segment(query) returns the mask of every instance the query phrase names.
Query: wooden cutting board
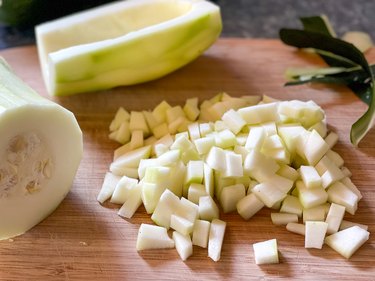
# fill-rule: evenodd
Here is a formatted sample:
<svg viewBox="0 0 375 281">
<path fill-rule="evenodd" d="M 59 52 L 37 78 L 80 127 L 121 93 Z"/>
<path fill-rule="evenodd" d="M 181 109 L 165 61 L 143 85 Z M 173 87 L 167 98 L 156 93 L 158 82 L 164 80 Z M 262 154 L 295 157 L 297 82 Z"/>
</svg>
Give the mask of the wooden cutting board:
<svg viewBox="0 0 375 281">
<path fill-rule="evenodd" d="M 342 87 L 312 86 L 283 87 L 284 80 L 283 73 L 287 66 L 310 66 L 323 64 L 317 57 L 301 53 L 274 40 L 221 39 L 204 54 L 189 65 L 162 79 L 136 86 L 118 88 L 113 90 L 53 99 L 74 112 L 84 133 L 84 156 L 71 192 L 52 215 L 24 235 L 0 243 L 0 280 L 203 280 L 269 280 L 274 279 L 339 280 L 375 280 L 375 222 L 375 130 L 371 131 L 356 150 L 349 142 L 350 126 L 367 108 L 354 94 Z M 340 141 L 334 149 L 344 157 L 347 166 L 353 173 L 352 180 L 363 193 L 356 216 L 347 216 L 348 220 L 369 225 L 370 240 L 347 261 L 327 246 L 320 250 L 304 248 L 304 237 L 286 231 L 285 228 L 272 225 L 269 210 L 264 209 L 249 221 L 243 221 L 236 212 L 220 217 L 228 223 L 220 262 L 214 262 L 207 257 L 207 250 L 195 247 L 193 256 L 183 263 L 174 249 L 137 252 L 135 246 L 139 224 L 152 222 L 142 206 L 132 219 L 126 220 L 116 215 L 118 207 L 107 204 L 102 206 L 95 200 L 117 144 L 107 139 L 109 122 L 120 105 L 129 110 L 150 109 L 164 99 L 173 105 L 182 104 L 186 98 L 197 96 L 202 100 L 210 97 L 222 91 L 234 96 L 253 94 L 263 94 L 282 99 L 314 100 L 325 110 L 330 127 L 340 135 Z M 35 46 L 5 50 L 0 53 L 13 67 L 17 74 L 41 94 L 47 96 L 42 80 Z M 281 264 L 258 266 L 254 263 L 253 243 L 277 237 Z M 375 62 L 375 48 L 368 53 L 369 60 Z"/>
</svg>

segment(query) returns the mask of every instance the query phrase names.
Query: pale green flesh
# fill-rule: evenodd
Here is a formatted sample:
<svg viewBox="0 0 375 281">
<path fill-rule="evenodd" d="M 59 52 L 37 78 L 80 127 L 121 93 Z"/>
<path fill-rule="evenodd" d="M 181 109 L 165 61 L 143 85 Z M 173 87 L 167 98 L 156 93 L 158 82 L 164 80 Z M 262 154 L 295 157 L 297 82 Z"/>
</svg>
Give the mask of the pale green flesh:
<svg viewBox="0 0 375 281">
<path fill-rule="evenodd" d="M 57 95 L 65 95 L 111 88 L 122 85 L 130 85 L 144 82 L 159 78 L 183 66 L 203 53 L 218 37 L 222 28 L 220 13 L 219 9 L 212 4 L 201 1 L 194 2 L 181 0 L 176 2 L 166 1 L 155 1 L 164 3 L 164 8 L 168 6 L 159 16 L 146 17 L 147 13 L 138 17 L 142 20 L 138 24 L 126 26 L 126 22 L 139 18 L 127 11 L 121 21 L 125 22 L 110 32 L 102 32 L 108 36 L 98 39 L 99 32 L 94 28 L 90 30 L 65 31 L 69 34 L 84 35 L 82 39 L 75 41 L 76 38 L 67 37 L 66 42 L 61 36 L 53 41 L 47 27 L 36 28 L 39 55 L 41 60 L 44 77 L 50 94 Z M 119 21 L 118 15 L 107 16 L 112 22 L 105 22 L 113 28 Z M 160 4 L 148 4 L 143 6 L 151 10 L 161 9 Z M 130 33 L 126 28 L 133 29 Z M 99 29 L 104 27 L 99 24 Z"/>
<path fill-rule="evenodd" d="M 168 4 L 168 1 L 159 1 L 152 5 L 135 5 L 126 9 L 122 9 L 118 4 L 116 10 L 106 9 L 106 11 L 91 16 L 86 16 L 85 20 L 75 19 L 73 24 L 69 26 L 62 26 L 57 32 L 49 33 L 46 43 L 48 53 L 69 47 L 97 42 L 109 39 L 113 39 L 142 29 L 180 16 L 189 10 L 190 6 L 188 2 L 177 4 L 172 6 Z M 162 13 L 154 11 L 163 11 Z"/>
</svg>

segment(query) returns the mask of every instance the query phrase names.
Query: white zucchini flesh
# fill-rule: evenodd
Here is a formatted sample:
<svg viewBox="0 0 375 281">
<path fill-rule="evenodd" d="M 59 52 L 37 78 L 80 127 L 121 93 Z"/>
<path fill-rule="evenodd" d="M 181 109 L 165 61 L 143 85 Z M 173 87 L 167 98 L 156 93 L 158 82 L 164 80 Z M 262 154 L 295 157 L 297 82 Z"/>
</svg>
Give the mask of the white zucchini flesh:
<svg viewBox="0 0 375 281">
<path fill-rule="evenodd" d="M 55 210 L 68 193 L 71 187 L 81 159 L 83 150 L 82 133 L 73 114 L 59 105 L 41 97 L 15 75 L 5 61 L 1 59 L 0 64 L 0 195 L 0 240 L 10 238 L 22 234 L 40 222 Z"/>
</svg>

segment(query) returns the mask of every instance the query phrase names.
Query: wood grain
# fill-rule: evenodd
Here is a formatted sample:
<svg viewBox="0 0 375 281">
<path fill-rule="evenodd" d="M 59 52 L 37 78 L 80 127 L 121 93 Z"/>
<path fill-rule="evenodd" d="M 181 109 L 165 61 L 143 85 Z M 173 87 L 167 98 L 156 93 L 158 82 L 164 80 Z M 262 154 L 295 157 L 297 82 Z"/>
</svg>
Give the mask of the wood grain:
<svg viewBox="0 0 375 281">
<path fill-rule="evenodd" d="M 269 216 L 270 210 L 263 210 L 249 221 L 244 221 L 235 213 L 221 216 L 228 223 L 221 259 L 217 264 L 207 257 L 207 250 L 195 247 L 193 256 L 183 263 L 174 249 L 138 252 L 135 248 L 138 226 L 143 222 L 152 223 L 142 206 L 131 220 L 124 220 L 116 215 L 117 207 L 109 205 L 101 206 L 95 199 L 111 160 L 113 151 L 118 146 L 107 139 L 109 122 L 120 105 L 129 110 L 149 109 L 164 99 L 173 104 L 182 104 L 187 97 L 197 96 L 202 100 L 224 91 L 235 96 L 250 94 L 263 94 L 282 99 L 314 100 L 326 111 L 328 123 L 341 137 L 335 149 L 344 157 L 347 166 L 353 173 L 352 180 L 360 189 L 364 197 L 360 202 L 357 214 L 346 219 L 369 225 L 369 231 L 375 233 L 375 130 L 371 131 L 356 150 L 349 142 L 350 125 L 366 110 L 366 106 L 352 93 L 343 87 L 312 86 L 283 87 L 284 80 L 283 73 L 287 66 L 309 66 L 323 64 L 315 56 L 300 53 L 273 40 L 221 39 L 202 56 L 189 65 L 162 79 L 136 86 L 118 88 L 108 91 L 53 99 L 74 112 L 84 133 L 84 156 L 71 192 L 52 215 L 24 235 L 0 243 L 0 280 L 219 280 L 267 280 L 282 279 L 299 280 L 375 280 L 375 244 L 373 233 L 369 240 L 350 260 L 346 260 L 327 246 L 320 250 L 305 250 L 303 237 L 287 232 L 284 228 L 272 225 Z M 18 75 L 41 94 L 47 96 L 41 77 L 35 46 L 5 50 L 0 53 L 13 67 Z M 280 265 L 255 266 L 252 243 L 272 238 L 279 239 Z M 369 60 L 375 62 L 375 48 L 368 53 Z"/>
</svg>

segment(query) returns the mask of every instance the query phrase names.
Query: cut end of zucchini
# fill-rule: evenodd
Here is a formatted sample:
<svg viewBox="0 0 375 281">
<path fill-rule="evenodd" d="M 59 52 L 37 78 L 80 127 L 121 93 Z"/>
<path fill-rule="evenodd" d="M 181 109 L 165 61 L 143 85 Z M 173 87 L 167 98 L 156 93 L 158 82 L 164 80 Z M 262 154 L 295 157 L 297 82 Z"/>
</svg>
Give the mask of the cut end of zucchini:
<svg viewBox="0 0 375 281">
<path fill-rule="evenodd" d="M 77 122 L 72 113 L 60 106 L 38 95 L 14 74 L 4 60 L 0 60 L 0 114 L 0 181 L 0 240 L 10 238 L 22 234 L 47 217 L 60 203 L 69 191 L 80 162 L 82 154 L 82 133 Z"/>
</svg>

